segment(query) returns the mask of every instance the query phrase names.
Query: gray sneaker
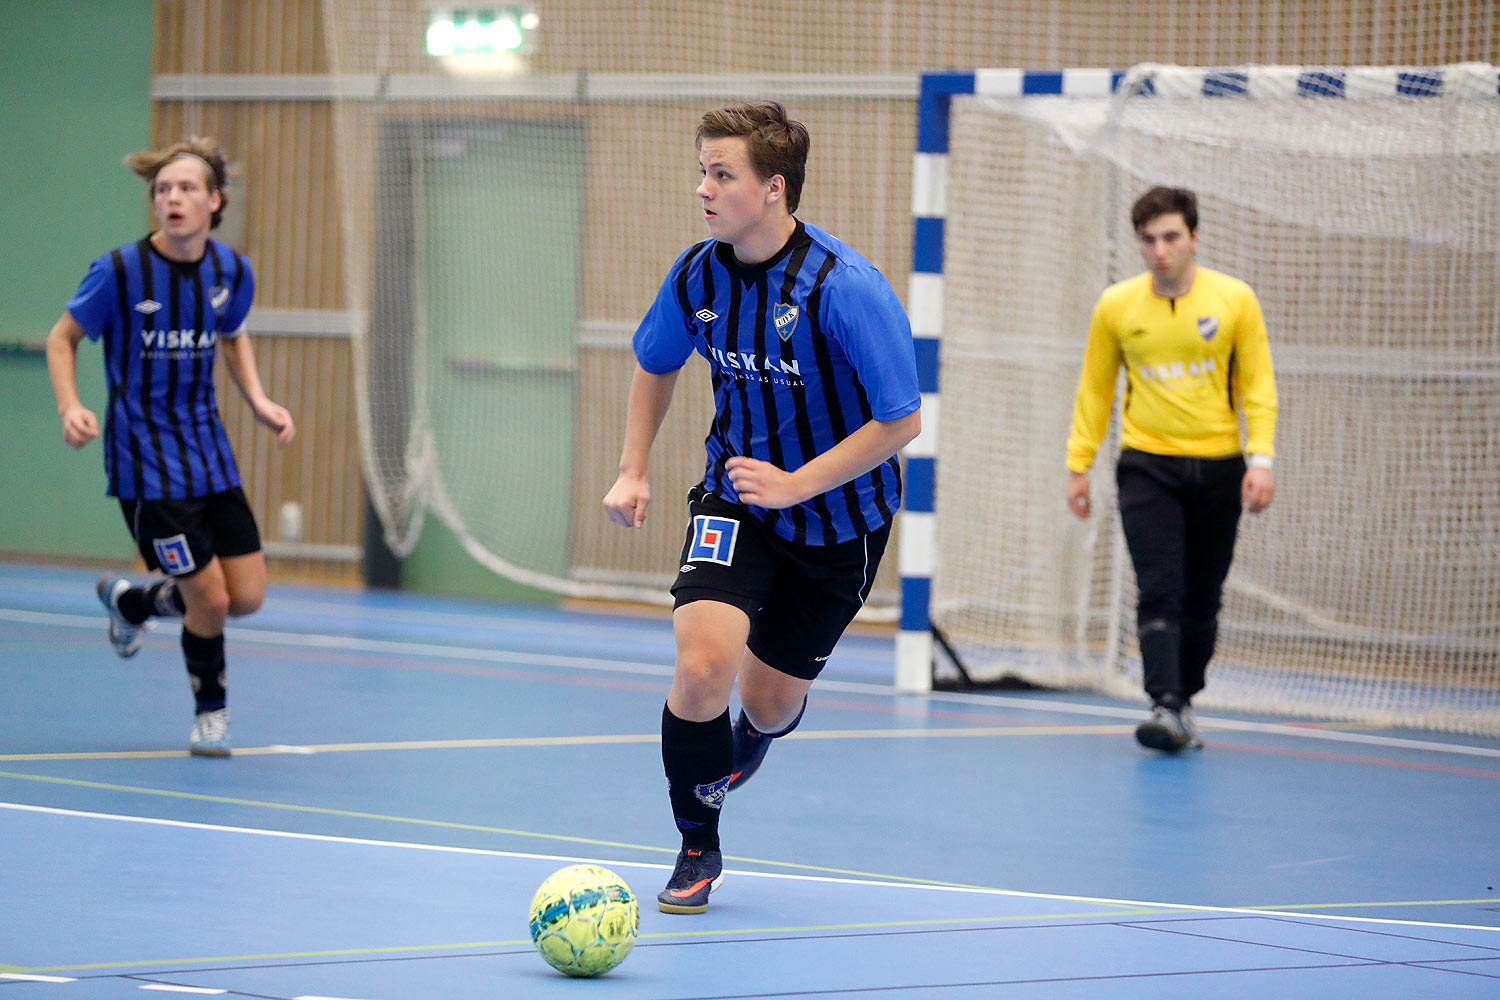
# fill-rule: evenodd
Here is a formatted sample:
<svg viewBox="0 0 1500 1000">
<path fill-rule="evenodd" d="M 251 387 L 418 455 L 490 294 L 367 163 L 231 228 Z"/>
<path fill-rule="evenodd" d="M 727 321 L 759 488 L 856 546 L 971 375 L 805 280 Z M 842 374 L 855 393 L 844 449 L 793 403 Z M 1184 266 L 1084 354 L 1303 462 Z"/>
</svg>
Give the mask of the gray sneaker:
<svg viewBox="0 0 1500 1000">
<path fill-rule="evenodd" d="M 228 730 L 229 722 L 229 713 L 227 707 L 212 711 L 197 713 L 190 739 L 190 754 L 195 756 L 226 757 L 231 755 Z"/>
<path fill-rule="evenodd" d="M 1151 717 L 1138 725 L 1135 735 L 1138 743 L 1145 747 L 1175 754 L 1189 744 L 1191 737 L 1183 722 L 1179 712 L 1157 704 L 1153 709 Z"/>
<path fill-rule="evenodd" d="M 1192 749 L 1201 749 L 1204 745 L 1201 734 L 1190 706 L 1185 706 L 1180 710 L 1179 717 L 1181 722 L 1189 737 L 1186 747 Z"/>
<path fill-rule="evenodd" d="M 108 632 L 109 640 L 116 654 L 122 658 L 132 657 L 138 652 L 144 639 L 145 625 L 129 622 L 119 610 L 118 601 L 121 595 L 130 589 L 131 585 L 125 577 L 106 575 L 100 578 L 96 585 L 96 593 L 107 612 L 109 621 Z"/>
</svg>

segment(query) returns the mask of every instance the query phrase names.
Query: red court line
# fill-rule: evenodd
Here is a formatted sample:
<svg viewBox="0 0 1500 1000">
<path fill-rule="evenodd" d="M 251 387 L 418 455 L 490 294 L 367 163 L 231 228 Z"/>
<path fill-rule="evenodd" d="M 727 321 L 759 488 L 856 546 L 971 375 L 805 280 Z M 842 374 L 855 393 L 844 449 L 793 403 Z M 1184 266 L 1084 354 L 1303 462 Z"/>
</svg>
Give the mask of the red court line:
<svg viewBox="0 0 1500 1000">
<path fill-rule="evenodd" d="M 1222 748 L 1245 752 L 1360 764 L 1495 779 L 1500 779 L 1500 772 L 1460 766 L 1414 761 L 1287 747 L 1279 747 L 1212 739 L 1208 749 L 1213 750 Z"/>
</svg>

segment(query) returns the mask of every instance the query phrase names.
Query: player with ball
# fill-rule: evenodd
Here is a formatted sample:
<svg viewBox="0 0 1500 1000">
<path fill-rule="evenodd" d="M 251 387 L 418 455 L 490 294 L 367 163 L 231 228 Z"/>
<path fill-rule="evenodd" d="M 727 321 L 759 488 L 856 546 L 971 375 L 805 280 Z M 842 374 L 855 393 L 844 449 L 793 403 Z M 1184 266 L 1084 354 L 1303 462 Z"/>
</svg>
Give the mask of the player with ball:
<svg viewBox="0 0 1500 1000">
<path fill-rule="evenodd" d="M 681 368 L 695 351 L 709 361 L 716 412 L 707 434 L 705 476 L 689 493 L 688 523 L 674 592 L 675 673 L 662 715 L 662 756 L 681 847 L 674 872 L 657 901 L 664 913 L 702 913 L 722 875 L 718 821 L 726 793 L 755 773 L 772 739 L 790 732 L 800 721 L 810 686 L 870 590 L 900 500 L 901 478 L 895 454 L 920 432 L 920 397 L 910 323 L 889 283 L 870 262 L 836 238 L 796 217 L 809 147 L 808 131 L 773 101 L 712 110 L 699 123 L 696 139 L 702 178 L 696 192 L 710 237 L 681 253 L 632 339 L 636 357 L 618 478 L 603 500 L 608 517 L 627 528 L 644 524 L 650 497 L 646 463 Z M 737 681 L 742 711 L 732 726 L 728 706 Z"/>
</svg>

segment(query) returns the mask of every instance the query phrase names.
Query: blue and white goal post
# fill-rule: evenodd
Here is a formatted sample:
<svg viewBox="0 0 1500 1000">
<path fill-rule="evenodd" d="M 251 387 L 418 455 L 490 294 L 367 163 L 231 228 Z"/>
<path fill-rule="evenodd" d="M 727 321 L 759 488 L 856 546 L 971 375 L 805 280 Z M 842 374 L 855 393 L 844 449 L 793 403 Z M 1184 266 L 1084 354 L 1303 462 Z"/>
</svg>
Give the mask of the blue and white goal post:
<svg viewBox="0 0 1500 1000">
<path fill-rule="evenodd" d="M 935 518 L 937 446 L 941 417 L 939 375 L 944 295 L 943 260 L 950 103 L 955 96 L 974 95 L 1017 97 L 1033 94 L 1109 97 L 1123 76 L 1121 72 L 1097 69 L 1046 71 L 991 69 L 968 72 L 935 72 L 922 74 L 918 98 L 917 146 L 913 174 L 913 255 L 908 294 L 908 309 L 912 321 L 922 399 L 923 430 L 906 450 L 907 482 L 899 536 L 898 567 L 901 579 L 901 610 L 896 655 L 896 688 L 907 691 L 931 690 L 935 632 L 930 618 L 931 582 L 937 559 Z"/>
<path fill-rule="evenodd" d="M 1307 388 L 1299 397 L 1304 412 L 1284 412 L 1278 431 L 1278 481 L 1282 464 L 1284 428 L 1293 445 L 1306 440 L 1307 461 L 1318 456 L 1316 434 L 1352 413 L 1352 406 L 1374 405 L 1399 364 L 1354 370 L 1372 357 L 1401 362 L 1415 358 L 1416 377 L 1437 365 L 1429 343 L 1441 343 L 1445 378 L 1459 378 L 1466 385 L 1493 372 L 1494 314 L 1487 297 L 1484 302 L 1454 301 L 1467 312 L 1438 324 L 1417 314 L 1390 317 L 1382 286 L 1400 285 L 1403 271 L 1383 271 L 1408 252 L 1420 255 L 1404 265 L 1437 264 L 1434 273 L 1445 273 L 1446 255 L 1458 255 L 1458 285 L 1474 289 L 1493 282 L 1490 253 L 1500 244 L 1495 132 L 1500 72 L 1480 62 L 1437 67 L 1135 66 L 1133 69 L 978 69 L 971 72 L 934 72 L 920 76 L 912 176 L 912 267 L 907 297 L 922 393 L 922 433 L 906 448 L 906 497 L 898 534 L 898 569 L 902 578 L 894 687 L 904 691 L 932 691 L 938 631 L 933 597 L 987 600 L 984 586 L 961 581 L 934 586 L 945 561 L 938 542 L 961 545 L 957 535 L 938 528 L 939 443 L 944 438 L 941 375 L 946 299 L 950 310 L 961 300 L 945 279 L 945 237 L 953 259 L 972 212 L 948 226 L 950 173 L 969 161 L 950 163 L 950 120 L 970 115 L 968 105 L 954 109 L 955 100 L 1053 98 L 1056 104 L 1082 109 L 1082 98 L 1105 107 L 1112 127 L 1133 115 L 1187 111 L 1199 104 L 1212 126 L 1202 148 L 1221 147 L 1234 157 L 1239 147 L 1223 141 L 1226 115 L 1263 115 L 1243 131 L 1253 139 L 1257 168 L 1281 186 L 1247 194 L 1248 173 L 1238 158 L 1217 161 L 1189 149 L 1173 166 L 1156 160 L 1125 164 L 1119 147 L 1100 152 L 1110 137 L 1078 141 L 1075 129 L 1067 144 L 1080 156 L 1112 159 L 1112 170 L 1124 164 L 1120 196 L 1152 182 L 1208 190 L 1220 210 L 1214 212 L 1215 236 L 1224 233 L 1230 204 L 1253 224 L 1242 227 L 1242 246 L 1253 248 L 1262 230 L 1284 240 L 1366 240 L 1343 271 L 1339 260 L 1317 275 L 1326 284 L 1371 296 L 1369 313 L 1389 325 L 1378 344 L 1353 329 L 1344 340 L 1293 336 L 1293 321 L 1283 322 L 1273 336 L 1278 384 L 1289 375 L 1289 397 L 1306 387 L 1352 384 L 1349 399 L 1313 399 L 1328 392 Z M 1266 580 L 1251 580 L 1257 591 L 1241 604 L 1258 602 L 1256 616 L 1232 624 L 1241 634 L 1267 634 L 1275 614 L 1283 632 L 1266 656 L 1315 676 L 1320 663 L 1301 646 L 1316 648 L 1317 642 L 1369 642 L 1374 636 L 1402 647 L 1414 664 L 1423 661 L 1409 636 L 1424 632 L 1424 622 L 1391 626 L 1364 621 L 1357 595 L 1346 594 L 1344 584 L 1297 575 L 1310 573 L 1303 557 L 1318 540 L 1312 516 L 1293 517 L 1296 505 L 1284 504 L 1267 541 Z M 1466 597 L 1431 593 L 1431 580 L 1450 578 L 1442 538 L 1424 537 L 1431 518 L 1406 528 L 1400 538 L 1350 537 L 1346 544 L 1356 550 L 1403 553 L 1376 583 L 1391 595 L 1411 595 L 1403 606 L 1437 609 L 1466 606 Z M 1306 184 L 1291 177 L 1274 144 L 1287 116 L 1313 118 L 1325 131 L 1299 151 L 1324 172 Z M 1023 482 L 1035 490 L 1051 490 L 1056 475 L 1056 503 L 1062 511 L 1065 427 L 1047 427 L 1038 433 L 1057 439 L 1055 465 L 1008 468 L 998 496 L 988 495 L 994 508 L 1005 507 L 1005 490 Z M 1415 440 L 1409 453 L 1390 435 L 1370 446 L 1370 454 L 1343 454 L 1337 474 L 1358 481 L 1373 465 L 1406 466 L 1432 451 Z M 1486 648 L 1473 651 L 1472 622 L 1454 622 L 1452 642 L 1492 664 L 1500 659 Z M 1348 164 L 1368 160 L 1387 169 L 1378 182 L 1361 173 L 1352 181 L 1329 180 Z M 1079 330 L 1063 331 L 1070 341 L 1045 345 L 1048 358 L 1076 350 L 1082 364 L 1084 314 Z M 1134 263 L 1129 260 L 1126 220 L 1100 218 L 1101 231 L 1115 225 L 1112 247 L 1125 244 L 1121 268 Z M 1041 149 L 996 146 L 995 155 L 1014 165 L 1040 157 Z M 1001 523 L 981 523 L 990 516 L 972 505 L 964 517 L 971 532 L 1005 531 Z M 1500 586 L 1500 573 L 1489 573 L 1482 564 L 1466 568 L 1473 580 L 1466 587 Z M 1285 307 L 1298 294 L 1294 279 L 1263 292 Z M 1086 308 L 1105 287 L 1091 282 L 1069 290 Z M 1314 599 L 1294 606 L 1274 585 L 1291 581 L 1289 591 L 1314 593 Z M 1130 615 L 1119 612 L 1129 595 L 1116 602 L 1115 625 L 1128 632 Z M 1484 501 L 1455 507 L 1454 517 L 1474 517 Z M 995 243 L 995 270 L 1009 267 L 1003 245 Z M 1485 426 L 1464 439 L 1484 451 Z M 1068 211 L 1095 211 L 1099 204 L 1061 206 Z M 973 421 L 972 414 L 950 427 L 950 436 Z M 950 397 L 950 416 L 956 418 L 964 404 Z M 1424 536 L 1408 553 L 1401 538 Z M 1123 216 L 1118 203 L 1096 213 Z M 1455 412 L 1454 422 L 1476 423 L 1463 412 Z M 948 329 L 950 355 L 960 331 Z M 1027 100 L 1007 101 L 1050 114 Z M 965 190 L 965 205 L 985 193 Z M 973 136 L 954 136 L 964 151 Z M 1324 137 L 1332 134 L 1346 145 L 1335 148 Z M 996 316 L 1011 304 L 995 300 Z M 1414 381 L 1412 391 L 1427 391 L 1427 385 Z"/>
</svg>

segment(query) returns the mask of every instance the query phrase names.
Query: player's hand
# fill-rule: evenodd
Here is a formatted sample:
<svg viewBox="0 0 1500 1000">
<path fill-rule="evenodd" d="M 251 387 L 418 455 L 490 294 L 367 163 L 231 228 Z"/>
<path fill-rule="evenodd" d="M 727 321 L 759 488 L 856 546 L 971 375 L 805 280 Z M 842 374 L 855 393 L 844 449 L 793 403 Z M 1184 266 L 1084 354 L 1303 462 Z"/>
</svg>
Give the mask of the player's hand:
<svg viewBox="0 0 1500 1000">
<path fill-rule="evenodd" d="M 99 434 L 97 418 L 94 413 L 82 405 L 76 405 L 69 408 L 61 414 L 65 442 L 72 448 L 80 449 Z"/>
<path fill-rule="evenodd" d="M 1080 518 L 1088 518 L 1091 513 L 1090 488 L 1090 481 L 1087 473 L 1078 473 L 1070 471 L 1067 492 L 1067 502 L 1071 511 Z"/>
<path fill-rule="evenodd" d="M 649 484 L 645 478 L 621 474 L 603 499 L 604 510 L 611 521 L 622 526 L 638 528 L 643 527 L 650 498 Z"/>
<path fill-rule="evenodd" d="M 742 503 L 770 509 L 781 509 L 795 505 L 807 499 L 794 475 L 767 462 L 743 456 L 734 456 L 727 460 L 725 466 L 731 485 Z"/>
<path fill-rule="evenodd" d="M 296 431 L 292 416 L 288 410 L 275 402 L 268 399 L 254 409 L 255 418 L 265 426 L 276 432 L 277 445 L 284 448 L 295 436 Z"/>
<path fill-rule="evenodd" d="M 1246 510 L 1252 514 L 1260 512 L 1268 507 L 1274 498 L 1274 478 L 1272 470 L 1264 467 L 1250 467 L 1246 472 L 1242 481 L 1241 500 Z"/>
</svg>

